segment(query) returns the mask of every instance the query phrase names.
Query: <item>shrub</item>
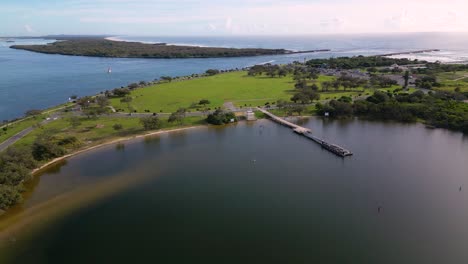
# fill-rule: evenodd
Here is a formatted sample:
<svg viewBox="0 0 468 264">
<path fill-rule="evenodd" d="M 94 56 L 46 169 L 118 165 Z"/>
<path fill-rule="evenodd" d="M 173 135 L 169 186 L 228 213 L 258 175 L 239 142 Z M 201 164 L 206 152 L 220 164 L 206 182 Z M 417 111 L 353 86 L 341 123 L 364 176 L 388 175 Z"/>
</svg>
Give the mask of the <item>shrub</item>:
<svg viewBox="0 0 468 264">
<path fill-rule="evenodd" d="M 113 129 L 117 131 L 123 129 L 123 125 L 121 124 L 117 124 L 119 123 L 113 125 Z"/>
</svg>

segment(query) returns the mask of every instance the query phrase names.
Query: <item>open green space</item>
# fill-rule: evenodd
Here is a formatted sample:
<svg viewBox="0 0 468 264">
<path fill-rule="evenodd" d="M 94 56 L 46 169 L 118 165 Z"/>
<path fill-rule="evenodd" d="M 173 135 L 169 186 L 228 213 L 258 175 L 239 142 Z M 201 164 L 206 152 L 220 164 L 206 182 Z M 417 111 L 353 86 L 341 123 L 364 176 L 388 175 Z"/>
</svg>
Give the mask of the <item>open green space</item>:
<svg viewBox="0 0 468 264">
<path fill-rule="evenodd" d="M 227 73 L 185 81 L 163 83 L 134 90 L 131 93 L 132 101 L 128 103 L 121 102 L 121 98 L 111 98 L 111 105 L 116 109 L 127 112 L 131 109 L 137 112 L 162 112 L 167 113 L 176 111 L 179 108 L 187 108 L 191 111 L 201 110 L 203 107 L 197 104 L 201 99 L 206 99 L 211 102 L 206 107 L 211 108 L 222 107 L 224 103 L 231 102 L 238 107 L 252 107 L 265 105 L 267 102 L 272 103 L 280 99 L 288 100 L 289 102 L 295 91 L 294 85 L 295 83 L 291 75 L 284 77 L 248 76 L 245 71 Z M 338 90 L 333 90 L 325 92 L 320 92 L 320 100 L 326 100 L 337 99 L 343 96 L 348 96 L 354 98 L 372 94 L 374 90 L 362 88 L 344 90 L 341 86 Z M 331 81 L 337 78 L 333 76 L 320 75 L 318 79 L 311 81 L 321 87 L 322 82 Z M 397 86 L 378 90 L 392 91 L 401 87 Z"/>
<path fill-rule="evenodd" d="M 138 112 L 143 112 L 148 109 L 151 112 L 172 112 L 182 107 L 189 108 L 194 103 L 198 103 L 202 98 L 211 101 L 207 108 L 222 107 L 225 102 L 232 102 L 238 105 L 249 102 L 249 104 L 256 105 L 269 101 L 271 102 L 280 99 L 289 99 L 292 95 L 294 84 L 292 77 L 277 78 L 264 77 L 266 76 L 253 77 L 247 76 L 246 72 L 233 72 L 186 81 L 165 83 L 138 89 L 131 92 L 131 96 L 133 99 L 130 105 Z M 120 98 L 113 98 L 110 103 L 117 109 L 124 109 L 128 112 L 128 104 L 120 102 Z M 189 109 L 193 111 L 197 109 Z"/>
<path fill-rule="evenodd" d="M 461 92 L 468 92 L 468 71 L 458 71 L 454 72 L 446 72 L 438 73 L 437 76 L 438 80 L 442 85 L 441 87 L 436 89 L 448 91 L 453 91 L 458 88 L 459 88 Z"/>
<path fill-rule="evenodd" d="M 31 146 L 38 135 L 53 132 L 54 137 L 76 137 L 82 145 L 89 146 L 95 145 L 118 138 L 127 137 L 132 135 L 143 134 L 145 131 L 140 122 L 140 118 L 128 117 L 100 116 L 102 117 L 90 118 L 83 117 L 79 118 L 80 124 L 74 127 L 70 124 L 70 117 L 65 117 L 40 127 L 32 132 L 14 144 L 17 146 Z M 168 129 L 172 128 L 205 124 L 204 117 L 185 117 L 182 123 L 169 123 L 166 118 L 160 118 L 161 122 L 161 125 L 159 129 Z M 122 125 L 122 129 L 116 130 L 112 127 L 116 124 Z"/>
</svg>

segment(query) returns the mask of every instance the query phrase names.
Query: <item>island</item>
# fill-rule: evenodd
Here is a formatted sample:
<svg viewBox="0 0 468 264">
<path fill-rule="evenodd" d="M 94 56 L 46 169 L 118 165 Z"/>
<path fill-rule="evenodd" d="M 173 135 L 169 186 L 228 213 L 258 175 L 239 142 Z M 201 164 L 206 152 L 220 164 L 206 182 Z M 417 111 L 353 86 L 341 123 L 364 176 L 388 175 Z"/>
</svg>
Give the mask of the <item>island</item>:
<svg viewBox="0 0 468 264">
<path fill-rule="evenodd" d="M 49 54 L 56 54 L 78 56 L 103 57 L 120 58 L 156 58 L 160 59 L 185 58 L 208 58 L 231 57 L 241 57 L 271 55 L 279 55 L 301 53 L 326 52 L 328 49 L 300 51 L 291 51 L 283 49 L 242 48 L 203 47 L 195 46 L 169 45 L 165 43 L 148 44 L 137 42 L 114 41 L 103 38 L 96 38 L 84 37 L 82 38 L 63 38 L 51 44 L 39 45 L 14 45 L 10 48 Z"/>
</svg>

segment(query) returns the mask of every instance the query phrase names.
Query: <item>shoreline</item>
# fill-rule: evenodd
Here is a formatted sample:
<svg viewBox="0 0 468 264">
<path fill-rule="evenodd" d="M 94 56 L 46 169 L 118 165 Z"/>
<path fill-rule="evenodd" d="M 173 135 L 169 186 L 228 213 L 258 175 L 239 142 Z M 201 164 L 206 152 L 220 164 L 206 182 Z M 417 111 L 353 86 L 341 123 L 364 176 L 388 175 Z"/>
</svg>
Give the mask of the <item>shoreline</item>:
<svg viewBox="0 0 468 264">
<path fill-rule="evenodd" d="M 101 143 L 97 145 L 87 147 L 68 154 L 61 157 L 56 158 L 46 163 L 35 169 L 31 171 L 31 176 L 35 176 L 50 167 L 59 162 L 72 157 L 100 148 L 111 145 L 136 139 L 143 138 L 148 136 L 152 136 L 166 133 L 170 133 L 194 129 L 209 126 L 207 125 L 199 125 L 197 126 L 193 126 L 177 128 L 166 130 L 162 130 L 151 132 L 144 134 L 142 134 L 120 138 L 105 142 Z"/>
</svg>

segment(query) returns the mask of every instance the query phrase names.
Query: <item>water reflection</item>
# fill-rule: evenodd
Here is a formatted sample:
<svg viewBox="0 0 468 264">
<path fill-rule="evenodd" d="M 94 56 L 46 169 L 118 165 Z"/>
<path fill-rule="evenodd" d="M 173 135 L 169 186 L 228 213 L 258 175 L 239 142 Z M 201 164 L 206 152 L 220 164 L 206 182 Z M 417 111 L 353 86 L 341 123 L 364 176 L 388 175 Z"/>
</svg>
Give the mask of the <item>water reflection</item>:
<svg viewBox="0 0 468 264">
<path fill-rule="evenodd" d="M 60 173 L 62 168 L 66 166 L 68 163 L 69 162 L 65 159 L 62 159 L 48 167 L 47 168 L 47 173 L 50 174 L 58 174 Z M 41 176 L 37 177 L 38 178 Z"/>
<path fill-rule="evenodd" d="M 136 140 L 125 144 L 126 151 L 122 152 L 112 147 L 71 159 L 59 174 L 45 174 L 35 188 L 35 205 L 51 199 L 42 195 L 52 188 L 66 190 L 83 180 L 87 183 L 110 182 L 123 171 L 128 173 L 127 181 L 144 174 L 152 180 L 136 184 L 135 189 L 119 191 L 108 199 L 92 202 L 22 245 L 17 261 L 24 263 L 65 263 L 71 254 L 75 263 L 97 258 L 103 262 L 129 262 L 128 255 L 136 262 L 160 261 L 166 263 L 199 259 L 207 263 L 218 263 L 236 259 L 241 252 L 258 258 L 253 263 L 273 262 L 280 259 L 282 263 L 349 263 L 351 258 L 357 263 L 428 263 L 463 263 L 468 261 L 468 254 L 464 248 L 468 240 L 466 229 L 468 196 L 459 186 L 468 186 L 468 144 L 459 133 L 435 130 L 429 132 L 419 124 L 382 123 L 359 120 L 336 121 L 313 118 L 303 123 L 319 136 L 326 136 L 350 148 L 356 154 L 351 158 L 342 159 L 286 128 L 266 120 L 218 128 L 212 127 Z M 209 258 L 214 252 L 220 257 L 215 261 Z"/>
<path fill-rule="evenodd" d="M 118 151 L 125 151 L 125 144 L 123 143 L 118 143 L 115 145 L 115 149 Z"/>
</svg>

